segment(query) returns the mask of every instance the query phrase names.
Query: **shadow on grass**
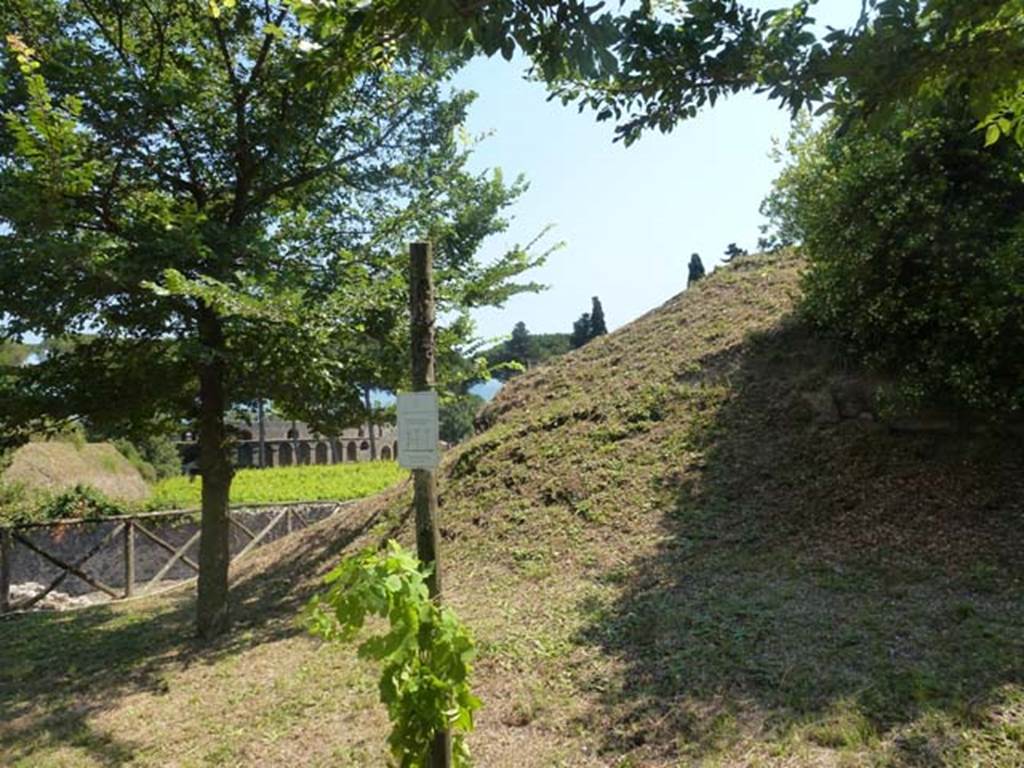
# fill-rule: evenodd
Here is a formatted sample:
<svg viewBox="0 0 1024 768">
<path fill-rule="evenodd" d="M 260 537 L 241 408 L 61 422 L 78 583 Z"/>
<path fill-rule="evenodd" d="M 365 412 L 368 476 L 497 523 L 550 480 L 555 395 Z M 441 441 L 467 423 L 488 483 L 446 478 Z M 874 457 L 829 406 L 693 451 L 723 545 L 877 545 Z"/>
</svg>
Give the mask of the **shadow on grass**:
<svg viewBox="0 0 1024 768">
<path fill-rule="evenodd" d="M 118 706 L 120 700 L 137 692 L 167 692 L 167 679 L 175 670 L 195 664 L 211 664 L 257 645 L 284 639 L 303 633 L 295 618 L 319 583 L 315 577 L 340 558 L 343 550 L 370 530 L 377 520 L 374 515 L 354 521 L 330 519 L 273 546 L 271 552 L 258 552 L 243 566 L 231 589 L 233 628 L 228 635 L 207 645 L 194 638 L 194 596 L 167 596 L 124 605 L 102 605 L 69 613 L 37 612 L 0 619 L 0 713 L 0 754 L 30 766 L 35 751 L 65 745 L 87 753 L 99 765 L 120 766 L 130 761 L 137 745 L 101 732 L 90 726 L 91 717 Z"/>
<path fill-rule="evenodd" d="M 595 609 L 580 641 L 595 645 L 622 666 L 615 683 L 605 680 L 601 706 L 587 715 L 587 729 L 603 734 L 605 750 L 641 760 L 696 759 L 748 752 L 765 746 L 886 751 L 887 765 L 944 764 L 958 728 L 990 727 L 982 713 L 1024 680 L 1024 564 L 1024 447 L 1019 439 L 942 434 L 897 434 L 865 417 L 836 421 L 820 408 L 820 394 L 842 376 L 825 364 L 825 350 L 789 320 L 770 333 L 750 339 L 728 366 L 706 361 L 730 392 L 690 438 L 699 458 L 662 482 L 672 508 L 661 521 L 666 540 L 654 556 L 634 562 L 622 581 L 622 595 L 609 606 Z M 998 750 L 975 764 L 1005 765 Z"/>
</svg>

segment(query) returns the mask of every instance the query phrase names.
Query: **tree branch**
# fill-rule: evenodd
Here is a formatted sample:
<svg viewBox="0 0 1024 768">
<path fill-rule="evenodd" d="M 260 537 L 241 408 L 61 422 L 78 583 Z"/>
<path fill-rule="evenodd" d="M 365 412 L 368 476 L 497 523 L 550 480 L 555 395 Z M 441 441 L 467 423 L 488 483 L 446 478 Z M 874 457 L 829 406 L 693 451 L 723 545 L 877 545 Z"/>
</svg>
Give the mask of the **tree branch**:
<svg viewBox="0 0 1024 768">
<path fill-rule="evenodd" d="M 380 149 L 405 121 L 413 111 L 411 107 L 394 120 L 384 133 L 379 136 L 377 140 L 354 152 L 349 153 L 329 162 L 294 175 L 276 184 L 270 186 L 253 195 L 252 201 L 256 205 L 261 205 L 276 195 L 287 190 L 317 179 L 347 164 L 362 158 Z"/>
<path fill-rule="evenodd" d="M 209 16 L 213 28 L 232 94 L 235 120 L 236 145 L 235 150 L 235 192 L 228 224 L 235 226 L 242 224 L 247 208 L 247 201 L 252 181 L 252 166 L 246 112 L 248 94 L 246 86 L 239 81 L 223 27 L 217 17 Z"/>
<path fill-rule="evenodd" d="M 273 35 L 267 34 L 264 38 L 258 55 L 246 86 L 246 92 L 250 95 L 261 74 L 262 69 L 275 39 Z M 283 22 L 287 15 L 287 9 L 283 9 L 271 23 L 278 27 Z M 265 8 L 269 13 L 269 8 L 265 6 Z"/>
<path fill-rule="evenodd" d="M 182 152 L 190 177 L 189 181 L 174 178 L 178 185 L 191 193 L 196 201 L 197 205 L 201 207 L 205 204 L 206 194 L 198 175 L 198 168 L 193 153 L 184 140 L 172 118 L 163 112 L 154 115 L 167 129 L 171 137 Z M 126 70 L 128 75 L 133 78 L 140 87 L 147 90 L 146 83 L 139 75 L 135 66 L 122 45 L 115 43 L 113 36 L 102 21 L 88 0 L 81 0 L 87 13 L 108 45 L 112 48 Z"/>
</svg>

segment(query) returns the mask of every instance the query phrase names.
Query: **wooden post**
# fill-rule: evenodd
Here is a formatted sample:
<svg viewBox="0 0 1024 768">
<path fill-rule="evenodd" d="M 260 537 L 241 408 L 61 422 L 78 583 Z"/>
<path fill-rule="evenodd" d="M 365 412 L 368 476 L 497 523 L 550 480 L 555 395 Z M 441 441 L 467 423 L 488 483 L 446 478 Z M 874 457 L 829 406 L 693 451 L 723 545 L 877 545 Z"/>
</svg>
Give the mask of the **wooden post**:
<svg viewBox="0 0 1024 768">
<path fill-rule="evenodd" d="M 364 400 L 366 411 L 369 436 L 369 441 L 371 456 L 371 460 L 376 460 L 377 456 L 376 439 L 375 441 L 374 430 L 373 413 L 370 395 L 370 386 L 364 387 Z"/>
<path fill-rule="evenodd" d="M 13 545 L 10 528 L 0 528 L 0 613 L 6 612 L 10 610 L 11 557 L 13 552 Z"/>
<path fill-rule="evenodd" d="M 431 245 L 425 241 L 410 244 L 410 282 L 412 391 L 429 391 L 433 389 L 435 374 L 435 356 L 434 333 L 435 316 Z M 427 582 L 429 593 L 434 600 L 440 602 L 442 591 L 442 573 L 438 556 L 440 541 L 437 519 L 437 498 L 436 471 L 427 469 L 413 469 L 417 554 L 421 563 L 433 565 L 433 571 Z M 436 734 L 429 760 L 429 768 L 450 768 L 452 759 L 450 732 L 446 730 Z"/>
<path fill-rule="evenodd" d="M 134 592 L 135 574 L 135 562 L 134 529 L 133 521 L 129 519 L 125 522 L 123 543 L 124 549 L 124 595 L 126 598 L 132 596 Z"/>
<path fill-rule="evenodd" d="M 267 466 L 267 452 L 265 422 L 265 410 L 263 397 L 257 399 L 258 423 L 258 451 L 259 455 L 258 466 L 262 469 Z"/>
</svg>

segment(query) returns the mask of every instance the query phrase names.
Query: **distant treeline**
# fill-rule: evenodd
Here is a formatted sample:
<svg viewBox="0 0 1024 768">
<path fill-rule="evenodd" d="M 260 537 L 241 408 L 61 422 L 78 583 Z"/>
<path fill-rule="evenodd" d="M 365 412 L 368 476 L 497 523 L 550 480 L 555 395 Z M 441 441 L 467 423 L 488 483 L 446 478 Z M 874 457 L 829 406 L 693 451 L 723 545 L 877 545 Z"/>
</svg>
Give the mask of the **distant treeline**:
<svg viewBox="0 0 1024 768">
<path fill-rule="evenodd" d="M 513 336 L 485 352 L 484 356 L 495 377 L 503 382 L 525 369 L 531 368 L 552 358 L 569 352 L 571 348 L 570 337 L 568 333 L 526 334 L 525 343 L 521 335 L 517 336 L 514 331 Z"/>
<path fill-rule="evenodd" d="M 573 324 L 572 333 L 531 334 L 523 321 L 516 323 L 509 339 L 484 352 L 484 356 L 495 378 L 504 381 L 547 360 L 583 346 L 599 336 L 607 334 L 604 312 L 599 298 L 595 296 L 592 300 L 591 311 L 583 313 Z"/>
</svg>

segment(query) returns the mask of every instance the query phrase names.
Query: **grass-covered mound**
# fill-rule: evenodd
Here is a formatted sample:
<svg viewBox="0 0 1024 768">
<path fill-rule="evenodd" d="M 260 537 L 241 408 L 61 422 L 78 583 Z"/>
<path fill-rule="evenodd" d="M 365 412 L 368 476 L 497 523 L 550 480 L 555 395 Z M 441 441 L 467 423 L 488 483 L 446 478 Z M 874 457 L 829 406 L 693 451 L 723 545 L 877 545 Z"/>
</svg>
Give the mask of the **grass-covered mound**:
<svg viewBox="0 0 1024 768">
<path fill-rule="evenodd" d="M 446 595 L 479 636 L 478 692 L 486 704 L 471 743 L 480 766 L 1019 766 L 1024 752 L 1024 564 L 1024 454 L 1019 439 L 984 434 L 895 432 L 856 404 L 850 374 L 792 318 L 800 261 L 783 256 L 741 259 L 618 332 L 510 382 L 483 417 L 489 428 L 446 457 L 441 484 Z M 31 765 L 383 765 L 386 724 L 376 699 L 375 671 L 346 650 L 321 647 L 294 624 L 297 610 L 344 550 L 395 535 L 410 539 L 405 487 L 256 553 L 237 573 L 235 634 L 209 649 L 192 645 L 190 597 L 0 623 L 0 644 L 9 660 L 0 669 L 0 763 Z"/>
<path fill-rule="evenodd" d="M 234 505 L 328 500 L 342 501 L 370 496 L 394 484 L 408 473 L 394 462 L 376 461 L 359 463 L 328 465 L 313 465 L 237 470 L 232 481 L 230 502 Z M 157 482 L 148 506 L 153 509 L 195 508 L 200 505 L 202 484 L 201 478 L 177 476 Z"/>
<path fill-rule="evenodd" d="M 90 486 L 112 500 L 130 503 L 142 501 L 149 495 L 149 487 L 136 467 L 110 443 L 41 441 L 28 443 L 15 451 L 2 477 L 5 482 L 19 485 L 32 494 L 56 494 L 81 486 Z"/>
</svg>

